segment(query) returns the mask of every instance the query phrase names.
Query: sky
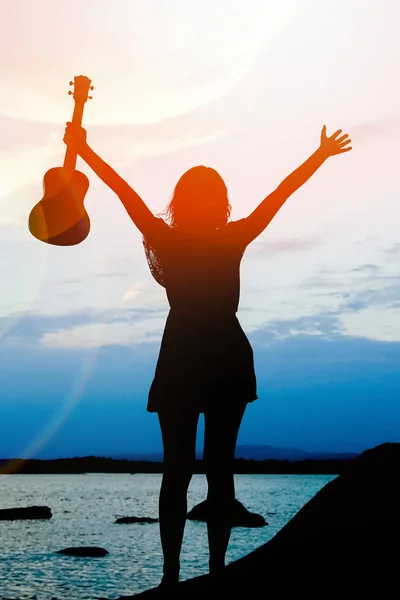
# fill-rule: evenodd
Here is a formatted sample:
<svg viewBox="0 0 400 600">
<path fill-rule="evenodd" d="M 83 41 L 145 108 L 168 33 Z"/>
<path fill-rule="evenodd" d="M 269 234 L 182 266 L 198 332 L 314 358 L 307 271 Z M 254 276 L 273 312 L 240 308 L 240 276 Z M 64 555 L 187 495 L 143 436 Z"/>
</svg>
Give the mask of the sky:
<svg viewBox="0 0 400 600">
<path fill-rule="evenodd" d="M 74 247 L 50 246 L 35 239 L 28 230 L 28 213 L 43 196 L 42 181 L 46 170 L 62 165 L 66 148 L 61 137 L 74 109 L 68 83 L 75 75 L 87 75 L 95 87 L 85 106 L 83 120 L 91 147 L 126 179 L 155 214 L 165 208 L 181 175 L 193 165 L 204 164 L 216 168 L 227 183 L 233 221 L 246 216 L 319 146 L 321 128 L 326 123 L 328 135 L 340 128 L 351 136 L 353 151 L 329 158 L 315 175 L 284 204 L 267 228 L 246 250 L 241 267 L 241 298 L 237 316 L 253 347 L 259 399 L 247 408 L 237 443 L 301 448 L 308 451 L 357 452 L 387 441 L 400 442 L 400 184 L 398 176 L 400 117 L 400 39 L 400 7 L 396 0 L 167 0 L 57 0 L 1 0 L 0 15 L 0 457 L 47 458 L 160 451 L 161 441 L 157 416 L 146 411 L 147 395 L 153 376 L 168 306 L 164 289 L 153 280 L 144 255 L 141 236 L 116 195 L 78 158 L 77 166 L 91 181 L 84 203 L 92 224 L 87 240 Z"/>
</svg>

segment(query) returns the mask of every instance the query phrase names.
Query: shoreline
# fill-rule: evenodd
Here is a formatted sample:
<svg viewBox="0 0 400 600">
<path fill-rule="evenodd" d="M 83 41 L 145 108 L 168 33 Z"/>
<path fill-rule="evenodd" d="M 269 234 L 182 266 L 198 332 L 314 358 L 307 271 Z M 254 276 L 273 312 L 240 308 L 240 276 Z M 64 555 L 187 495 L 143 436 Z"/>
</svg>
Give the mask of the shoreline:
<svg viewBox="0 0 400 600">
<path fill-rule="evenodd" d="M 162 474 L 164 464 L 160 461 L 130 460 L 115 459 L 104 457 L 87 456 L 61 459 L 22 459 L 18 458 L 0 459 L 0 475 L 19 474 L 75 474 L 96 473 L 155 474 Z M 343 473 L 356 459 L 310 459 L 294 461 L 274 459 L 260 460 L 239 458 L 234 460 L 234 474 L 272 474 L 337 475 Z M 203 461 L 196 459 L 193 474 L 204 474 Z"/>
</svg>

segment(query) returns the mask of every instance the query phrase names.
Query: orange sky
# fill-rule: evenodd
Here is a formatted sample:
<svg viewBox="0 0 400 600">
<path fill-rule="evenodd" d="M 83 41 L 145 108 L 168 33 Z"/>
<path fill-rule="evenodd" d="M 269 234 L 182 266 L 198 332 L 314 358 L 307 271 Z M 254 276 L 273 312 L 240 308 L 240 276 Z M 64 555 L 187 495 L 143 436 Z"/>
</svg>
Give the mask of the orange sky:
<svg viewBox="0 0 400 600">
<path fill-rule="evenodd" d="M 168 309 L 164 291 L 153 282 L 144 259 L 139 232 L 132 225 L 116 197 L 80 161 L 78 167 L 91 178 L 86 204 L 93 225 L 88 239 L 78 247 L 63 249 L 42 245 L 27 232 L 28 212 L 42 196 L 42 178 L 47 169 L 62 163 L 65 148 L 61 140 L 66 120 L 71 117 L 73 102 L 67 94 L 69 80 L 80 73 L 93 79 L 94 99 L 85 106 L 84 122 L 90 143 L 101 156 L 122 173 L 154 212 L 164 208 L 181 173 L 194 164 L 206 164 L 217 168 L 227 183 L 235 219 L 246 215 L 318 146 L 321 127 L 326 122 L 329 134 L 342 127 L 353 139 L 353 152 L 329 160 L 306 186 L 289 199 L 264 234 L 247 250 L 242 267 L 241 321 L 248 332 L 271 319 L 295 319 L 323 310 L 338 310 L 344 332 L 374 339 L 400 340 L 398 261 L 399 184 L 397 175 L 400 91 L 395 75 L 400 70 L 399 7 L 395 1 L 382 3 L 377 0 L 276 1 L 241 0 L 188 2 L 140 2 L 120 0 L 10 1 L 1 2 L 0 155 L 0 243 L 2 247 L 1 281 L 9 282 L 0 299 L 0 314 L 15 320 L 27 311 L 66 314 L 84 307 L 107 309 L 151 306 Z M 146 318 L 128 328 L 124 322 L 88 324 L 43 335 L 43 343 L 56 346 L 101 345 L 111 341 L 128 345 L 160 337 L 164 318 Z M 377 288 L 385 291 L 375 304 L 362 310 L 344 308 L 341 298 L 350 290 L 356 296 Z"/>
</svg>

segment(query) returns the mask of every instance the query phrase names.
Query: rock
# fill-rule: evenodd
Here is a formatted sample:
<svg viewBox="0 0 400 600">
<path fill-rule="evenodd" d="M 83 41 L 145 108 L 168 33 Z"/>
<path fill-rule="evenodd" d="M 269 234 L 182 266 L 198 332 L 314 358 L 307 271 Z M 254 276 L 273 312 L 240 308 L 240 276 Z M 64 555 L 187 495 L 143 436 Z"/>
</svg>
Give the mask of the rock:
<svg viewBox="0 0 400 600">
<path fill-rule="evenodd" d="M 231 516 L 231 520 L 232 526 L 245 527 L 262 527 L 268 524 L 262 515 L 248 511 L 241 502 L 235 499 Z M 207 522 L 208 518 L 208 503 L 206 499 L 192 508 L 187 515 L 187 519 L 192 520 Z"/>
<path fill-rule="evenodd" d="M 114 522 L 117 523 L 151 523 L 158 522 L 159 519 L 155 518 L 143 517 L 136 517 L 132 516 L 134 517 L 123 517 L 119 518 Z"/>
<path fill-rule="evenodd" d="M 77 556 L 105 556 L 109 552 L 101 547 L 70 547 L 57 551 L 57 553 L 70 555 Z"/>
<path fill-rule="evenodd" d="M 32 519 L 50 519 L 52 516 L 51 509 L 46 506 L 31 506 L 29 507 L 16 508 L 6 509 L 0 509 L 0 520 L 9 520 Z"/>
<path fill-rule="evenodd" d="M 195 599 L 214 594 L 240 599 L 249 595 L 253 598 L 279 597 L 284 598 L 306 597 L 310 599 L 331 598 L 392 598 L 398 588 L 398 574 L 400 527 L 400 444 L 383 444 L 364 453 L 350 462 L 340 475 L 321 489 L 277 534 L 274 538 L 246 556 L 226 566 L 221 576 L 212 578 L 208 575 L 181 582 L 173 593 L 173 598 Z M 134 596 L 168 598 L 168 592 L 157 587 Z"/>
</svg>

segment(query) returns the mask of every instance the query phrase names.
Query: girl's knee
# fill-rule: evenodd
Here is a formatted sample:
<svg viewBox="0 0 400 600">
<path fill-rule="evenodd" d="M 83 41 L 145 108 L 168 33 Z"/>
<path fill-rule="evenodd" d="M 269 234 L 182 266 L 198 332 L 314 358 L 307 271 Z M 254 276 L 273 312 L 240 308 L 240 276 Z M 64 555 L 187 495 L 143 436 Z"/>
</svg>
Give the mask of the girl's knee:
<svg viewBox="0 0 400 600">
<path fill-rule="evenodd" d="M 188 487 L 192 477 L 193 473 L 193 469 L 189 468 L 183 468 L 179 466 L 169 465 L 164 467 L 162 480 L 163 486 L 168 485 L 172 487 Z"/>
</svg>

